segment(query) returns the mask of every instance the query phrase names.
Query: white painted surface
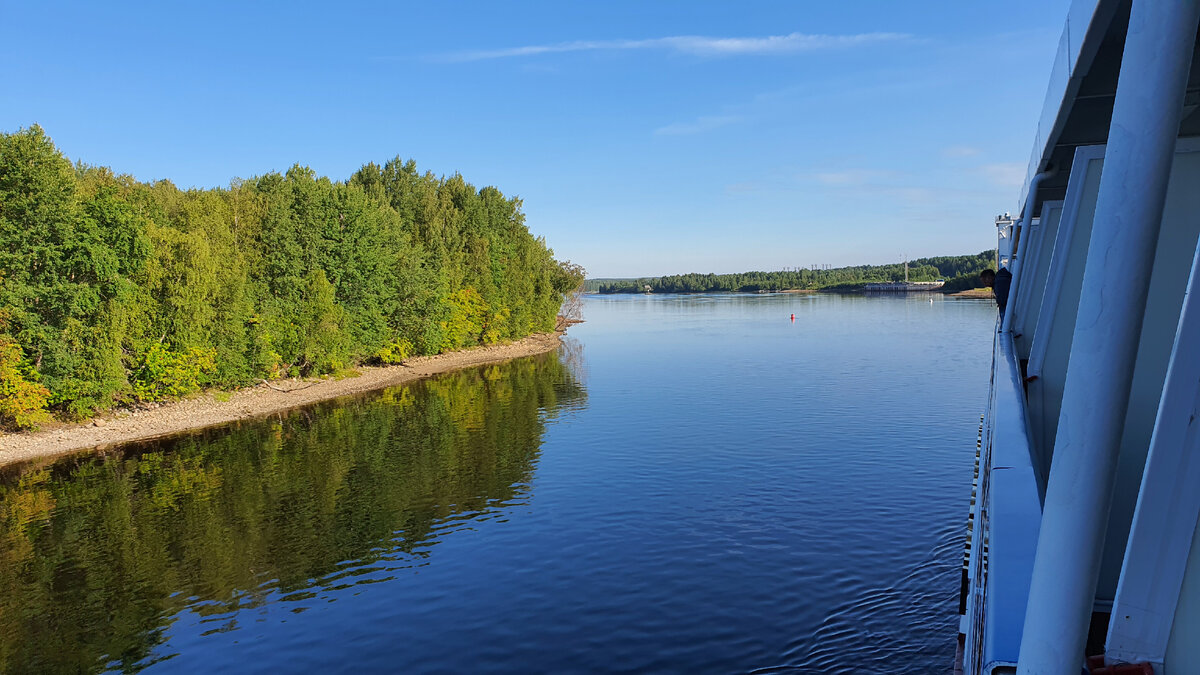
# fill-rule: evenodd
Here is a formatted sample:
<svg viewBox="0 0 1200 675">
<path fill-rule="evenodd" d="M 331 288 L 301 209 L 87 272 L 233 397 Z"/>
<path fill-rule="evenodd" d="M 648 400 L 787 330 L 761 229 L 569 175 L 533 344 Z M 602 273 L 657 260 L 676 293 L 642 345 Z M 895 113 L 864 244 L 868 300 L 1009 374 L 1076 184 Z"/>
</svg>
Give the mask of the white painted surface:
<svg viewBox="0 0 1200 675">
<path fill-rule="evenodd" d="M 1200 636 L 1200 521 L 1193 533 L 1192 546 L 1187 565 L 1164 661 L 1165 672 L 1183 674 L 1195 671 L 1197 663 L 1198 636 Z"/>
<path fill-rule="evenodd" d="M 1083 284 L 1083 274 L 1092 227 L 1103 164 L 1104 146 L 1079 147 L 1076 153 L 1043 299 L 1043 303 L 1031 349 L 1028 375 L 1038 377 L 1027 385 L 1031 434 L 1035 469 L 1043 489 L 1048 475 L 1073 337 L 1074 326 Z"/>
<path fill-rule="evenodd" d="M 987 546 L 987 571 L 981 580 L 977 568 L 972 579 L 974 601 L 971 608 L 982 606 L 976 630 L 983 632 L 974 647 L 983 653 L 970 658 L 971 672 L 988 673 L 998 667 L 1015 665 L 1020 649 L 1021 625 L 1025 612 L 1041 514 L 1036 483 L 1030 458 L 1023 391 L 1010 336 L 1000 332 L 996 338 L 990 406 L 987 417 L 989 442 L 981 472 L 980 511 L 976 521 L 980 537 L 972 552 Z"/>
<path fill-rule="evenodd" d="M 1046 337 L 1037 339 L 1031 349 L 1029 368 L 1031 374 L 1038 374 L 1044 362 L 1050 334 L 1056 317 L 1065 279 L 1069 268 L 1068 260 L 1078 256 L 1081 265 L 1086 251 L 1086 242 L 1089 235 L 1104 153 L 1104 145 L 1076 147 L 1074 155 L 1066 193 L 1049 264 L 1045 285 L 1042 289 L 1042 301 L 1036 324 L 1035 333 Z M 1076 222 L 1082 219 L 1088 229 L 1086 234 L 1075 236 Z M 1073 313 L 1069 327 L 1073 328 Z"/>
<path fill-rule="evenodd" d="M 1125 419 L 1178 130 L 1183 99 L 1195 40 L 1200 1 L 1161 3 L 1151 0 L 1134 0 L 1127 36 L 1091 240 L 1084 276 L 1085 293 L 1080 300 L 1048 485 L 1021 644 L 1019 674 L 1035 675 L 1077 672 L 1082 664 L 1102 556 Z"/>
<path fill-rule="evenodd" d="M 1130 527 L 1137 500 L 1174 343 L 1180 322 L 1180 313 L 1200 230 L 1200 139 L 1187 139 L 1177 144 L 1155 257 L 1125 421 L 1099 580 L 1095 595 L 1102 600 L 1112 600 L 1115 596 Z M 1200 344 L 1198 340 L 1190 343 L 1195 350 Z"/>
<path fill-rule="evenodd" d="M 1200 509 L 1200 407 L 1200 324 L 1200 249 L 1195 249 L 1186 304 L 1176 332 L 1167 379 L 1163 392 L 1127 545 L 1106 642 L 1106 656 L 1110 661 L 1163 663 L 1173 627 Z M 1183 623 L 1198 618 L 1184 602 Z"/>
<path fill-rule="evenodd" d="M 1008 267 L 1011 263 L 1014 225 L 1010 223 L 1005 225 L 998 225 L 998 247 L 997 251 L 998 263 L 998 267 Z"/>
<path fill-rule="evenodd" d="M 1025 205 L 1020 222 L 1016 229 L 1015 242 L 1017 250 L 1013 252 L 1015 256 L 1010 259 L 1009 271 L 1013 276 L 1002 321 L 1001 333 L 1010 333 L 1013 320 L 1017 312 L 1016 307 L 1021 296 L 1022 274 L 1022 269 L 1028 253 L 1032 249 L 1031 240 L 1037 239 L 1034 229 L 1034 209 L 1033 196 L 1036 192 L 1037 187 L 1043 180 L 1052 177 L 1054 172 L 1048 171 L 1035 175 L 1031 182 L 1029 203 Z"/>
<path fill-rule="evenodd" d="M 1022 296 L 1020 310 L 1015 318 L 1016 322 L 1013 327 L 1014 340 L 1019 358 L 1029 359 L 1041 310 L 1043 295 L 1052 260 L 1057 234 L 1063 211 L 1063 201 L 1045 202 L 1038 223 L 1036 239 L 1031 242 L 1031 254 L 1024 273 L 1028 281 L 1021 286 Z"/>
</svg>

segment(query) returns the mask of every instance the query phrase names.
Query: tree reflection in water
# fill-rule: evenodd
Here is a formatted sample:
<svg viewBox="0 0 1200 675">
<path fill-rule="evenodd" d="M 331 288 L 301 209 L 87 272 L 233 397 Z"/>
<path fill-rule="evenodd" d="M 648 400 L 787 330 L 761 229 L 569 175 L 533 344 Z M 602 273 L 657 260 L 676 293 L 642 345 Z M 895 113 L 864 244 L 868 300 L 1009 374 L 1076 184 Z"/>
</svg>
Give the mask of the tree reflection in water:
<svg viewBox="0 0 1200 675">
<path fill-rule="evenodd" d="M 0 672 L 89 672 L 109 668 L 132 671 L 145 666 L 175 615 L 183 608 L 212 616 L 263 603 L 266 597 L 301 600 L 325 589 L 355 584 L 361 570 L 392 569 L 420 564 L 450 521 L 486 517 L 526 499 L 547 421 L 585 404 L 581 346 L 571 341 L 561 352 L 446 375 L 356 398 L 349 398 L 176 439 L 132 446 L 115 455 L 69 458 L 49 466 L 9 469 L 0 481 Z M 360 582 L 381 580 L 373 574 Z"/>
</svg>

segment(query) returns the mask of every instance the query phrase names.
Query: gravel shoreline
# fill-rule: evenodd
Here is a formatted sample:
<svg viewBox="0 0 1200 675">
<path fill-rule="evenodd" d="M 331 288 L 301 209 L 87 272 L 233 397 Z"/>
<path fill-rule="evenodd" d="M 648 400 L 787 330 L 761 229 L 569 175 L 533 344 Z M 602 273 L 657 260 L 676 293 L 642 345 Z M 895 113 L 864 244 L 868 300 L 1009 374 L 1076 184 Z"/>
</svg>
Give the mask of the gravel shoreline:
<svg viewBox="0 0 1200 675">
<path fill-rule="evenodd" d="M 950 297 L 976 298 L 983 299 L 989 299 L 994 298 L 994 294 L 992 288 L 976 288 L 949 294 Z"/>
<path fill-rule="evenodd" d="M 148 410 L 115 412 L 80 424 L 64 424 L 31 433 L 0 434 L 0 466 L 57 456 L 85 450 L 97 450 L 122 443 L 149 439 L 261 416 L 333 398 L 375 390 L 454 370 L 548 352 L 558 347 L 564 331 L 532 335 L 512 343 L 479 347 L 439 355 L 409 359 L 402 366 L 360 367 L 356 377 L 307 381 L 284 380 L 230 392 L 210 392 Z"/>
</svg>

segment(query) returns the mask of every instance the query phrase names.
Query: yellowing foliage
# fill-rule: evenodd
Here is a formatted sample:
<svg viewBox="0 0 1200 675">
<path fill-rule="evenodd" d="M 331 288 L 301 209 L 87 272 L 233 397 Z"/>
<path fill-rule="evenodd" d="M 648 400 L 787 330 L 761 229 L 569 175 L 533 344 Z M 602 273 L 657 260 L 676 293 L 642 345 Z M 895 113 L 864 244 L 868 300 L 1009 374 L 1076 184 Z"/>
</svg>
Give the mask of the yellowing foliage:
<svg viewBox="0 0 1200 675">
<path fill-rule="evenodd" d="M 490 309 L 488 304 L 474 288 L 468 287 L 451 294 L 447 300 L 449 308 L 449 317 L 441 323 L 443 335 L 443 342 L 439 351 L 449 351 L 473 344 L 478 344 L 482 341 Z"/>
<path fill-rule="evenodd" d="M 50 419 L 46 408 L 50 395 L 49 390 L 41 384 L 27 379 L 21 368 L 21 347 L 9 336 L 0 334 L 0 428 L 11 430 L 33 429 Z"/>
<path fill-rule="evenodd" d="M 215 349 L 206 349 L 193 347 L 179 352 L 174 352 L 160 344 L 155 344 L 146 354 L 142 368 L 138 371 L 132 384 L 134 393 L 140 400 L 155 400 L 166 397 L 178 397 L 199 390 L 205 382 L 205 378 L 215 370 Z"/>
<path fill-rule="evenodd" d="M 381 349 L 377 356 L 381 362 L 391 365 L 400 364 L 415 353 L 415 348 L 412 342 L 406 339 L 398 339 L 390 342 Z"/>
</svg>

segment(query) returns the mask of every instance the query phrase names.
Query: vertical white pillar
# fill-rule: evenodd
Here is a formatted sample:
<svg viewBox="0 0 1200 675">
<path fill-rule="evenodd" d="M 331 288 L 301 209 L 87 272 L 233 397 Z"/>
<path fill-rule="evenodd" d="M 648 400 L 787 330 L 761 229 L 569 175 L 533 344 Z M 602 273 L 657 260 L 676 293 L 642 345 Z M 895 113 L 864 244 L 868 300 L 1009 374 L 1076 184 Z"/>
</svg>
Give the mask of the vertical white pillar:
<svg viewBox="0 0 1200 675">
<path fill-rule="evenodd" d="M 1098 576 L 1124 422 L 1152 267 L 1200 12 L 1200 0 L 1135 0 L 1132 8 L 1084 277 L 1084 290 L 1078 312 L 1023 631 L 1018 672 L 1022 675 L 1076 673 L 1082 664 Z"/>
</svg>

